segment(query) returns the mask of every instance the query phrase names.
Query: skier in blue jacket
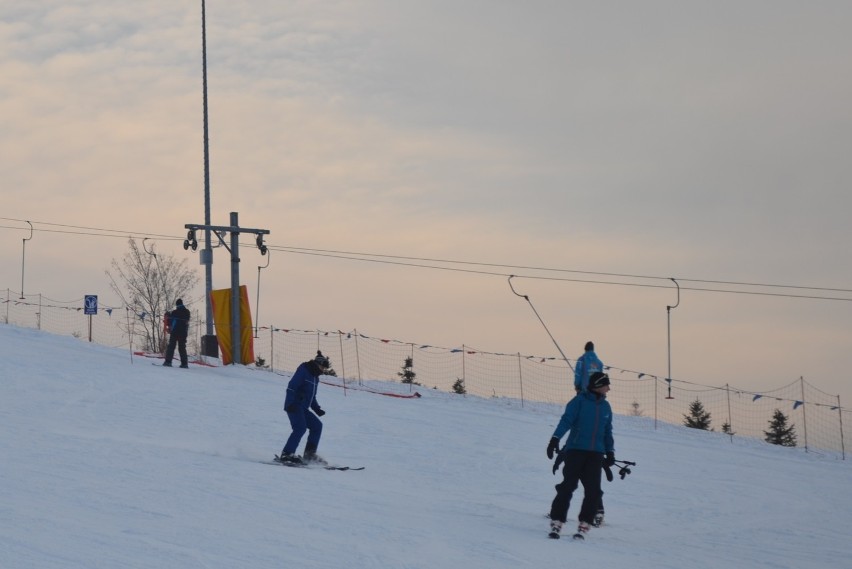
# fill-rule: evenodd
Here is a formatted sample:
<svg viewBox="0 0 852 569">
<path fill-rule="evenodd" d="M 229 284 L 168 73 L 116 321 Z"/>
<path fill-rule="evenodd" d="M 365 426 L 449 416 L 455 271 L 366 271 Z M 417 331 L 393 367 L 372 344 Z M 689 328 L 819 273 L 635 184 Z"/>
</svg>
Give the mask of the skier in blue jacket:
<svg viewBox="0 0 852 569">
<path fill-rule="evenodd" d="M 603 372 L 604 365 L 595 352 L 595 348 L 593 342 L 589 341 L 585 345 L 584 350 L 584 354 L 577 359 L 575 367 L 575 376 L 574 381 L 575 391 L 579 393 L 586 390 L 591 375 L 596 372 Z"/>
<path fill-rule="evenodd" d="M 584 486 L 584 497 L 578 518 L 579 522 L 577 533 L 580 537 L 587 533 L 594 520 L 601 496 L 601 470 L 603 466 L 612 466 L 615 461 L 612 427 L 612 409 L 605 396 L 610 389 L 610 379 L 604 372 L 594 372 L 589 379 L 587 390 L 579 393 L 568 403 L 547 447 L 547 455 L 550 460 L 559 451 L 553 468 L 554 474 L 559 466 L 563 462 L 563 481 L 556 486 L 557 493 L 552 503 L 550 514 L 551 522 L 550 538 L 558 538 L 566 519 L 572 496 L 580 481 Z M 568 432 L 568 436 L 563 449 L 559 450 L 560 440 Z"/>
<path fill-rule="evenodd" d="M 292 428 L 292 431 L 277 461 L 293 464 L 302 464 L 312 462 L 326 463 L 323 459 L 316 454 L 322 431 L 322 423 L 318 417 L 325 414 L 316 400 L 316 394 L 320 376 L 330 368 L 330 360 L 318 350 L 316 357 L 312 360 L 303 363 L 298 366 L 288 385 L 284 406 L 286 412 Z M 309 432 L 303 456 L 302 458 L 295 454 L 301 440 L 306 431 Z"/>
</svg>

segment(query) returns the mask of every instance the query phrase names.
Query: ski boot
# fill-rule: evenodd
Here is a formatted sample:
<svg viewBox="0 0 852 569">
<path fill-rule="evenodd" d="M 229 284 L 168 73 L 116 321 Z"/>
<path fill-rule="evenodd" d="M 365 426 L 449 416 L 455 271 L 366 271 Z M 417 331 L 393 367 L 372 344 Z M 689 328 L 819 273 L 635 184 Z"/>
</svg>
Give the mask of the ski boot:
<svg viewBox="0 0 852 569">
<path fill-rule="evenodd" d="M 559 539 L 561 530 L 564 523 L 558 520 L 551 520 L 550 525 L 550 531 L 548 535 L 550 539 Z"/>
<path fill-rule="evenodd" d="M 590 525 L 586 522 L 581 521 L 578 526 L 577 533 L 573 534 L 573 539 L 578 540 L 584 540 L 586 535 L 590 530 Z"/>
<path fill-rule="evenodd" d="M 307 463 L 300 457 L 292 453 L 288 453 L 282 452 L 281 455 L 274 458 L 275 462 L 278 462 L 285 465 L 294 466 L 301 466 Z"/>
<path fill-rule="evenodd" d="M 600 510 L 595 514 L 592 523 L 592 527 L 598 528 L 602 526 L 604 522 L 604 511 Z"/>
<path fill-rule="evenodd" d="M 307 445 L 303 454 L 303 459 L 305 463 L 313 463 L 322 465 L 327 467 L 328 462 L 316 453 L 317 447 L 312 445 Z"/>
</svg>

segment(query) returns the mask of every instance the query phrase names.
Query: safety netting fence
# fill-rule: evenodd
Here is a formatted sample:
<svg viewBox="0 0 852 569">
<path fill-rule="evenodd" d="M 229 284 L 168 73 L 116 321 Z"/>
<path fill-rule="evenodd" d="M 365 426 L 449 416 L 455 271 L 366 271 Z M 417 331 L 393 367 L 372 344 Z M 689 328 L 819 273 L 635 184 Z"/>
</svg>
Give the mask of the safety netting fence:
<svg viewBox="0 0 852 569">
<path fill-rule="evenodd" d="M 301 330 L 275 326 L 262 326 L 241 332 L 253 336 L 255 356 L 264 369 L 277 372 L 290 372 L 320 350 L 331 359 L 333 372 L 345 385 L 370 380 L 395 381 L 410 391 L 430 389 L 527 402 L 566 403 L 573 395 L 573 373 L 562 357 L 524 355 L 520 353 L 497 353 L 465 345 L 450 348 L 379 337 L 356 330 L 344 331 Z M 850 409 L 842 408 L 839 396 L 828 394 L 803 378 L 794 378 L 772 391 L 758 391 L 726 383 L 714 386 L 660 377 L 630 369 L 607 366 L 613 387 L 608 397 L 616 414 L 648 417 L 648 429 L 656 429 L 658 422 L 681 425 L 697 400 L 709 416 L 710 429 L 732 435 L 764 439 L 776 410 L 780 410 L 795 428 L 796 446 L 845 458 L 845 445 L 852 431 Z M 127 307 L 102 307 L 94 317 L 84 313 L 83 300 L 57 301 L 36 294 L 21 298 L 7 289 L 0 315 L 0 322 L 74 336 L 82 340 L 134 350 L 143 345 L 141 320 L 153 317 Z M 188 350 L 200 362 L 201 332 L 206 328 L 198 312 L 194 314 Z"/>
</svg>

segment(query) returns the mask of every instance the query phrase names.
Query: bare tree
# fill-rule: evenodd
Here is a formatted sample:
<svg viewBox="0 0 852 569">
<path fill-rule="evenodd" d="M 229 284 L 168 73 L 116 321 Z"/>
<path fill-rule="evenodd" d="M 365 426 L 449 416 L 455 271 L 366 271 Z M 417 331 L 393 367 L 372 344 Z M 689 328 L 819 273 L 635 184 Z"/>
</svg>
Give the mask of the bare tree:
<svg viewBox="0 0 852 569">
<path fill-rule="evenodd" d="M 120 261 L 113 259 L 111 265 L 117 280 L 109 270 L 105 271 L 111 280 L 110 286 L 136 314 L 137 323 L 142 326 L 145 350 L 158 352 L 163 350 L 164 343 L 163 318 L 165 312 L 173 307 L 177 298 L 189 296 L 200 279 L 189 267 L 186 259 L 176 260 L 174 256 L 157 254 L 152 243 L 150 252 L 144 248 L 140 248 L 134 239 L 130 238 L 128 242 L 129 250 Z M 121 282 L 126 290 L 122 291 L 117 281 Z"/>
</svg>

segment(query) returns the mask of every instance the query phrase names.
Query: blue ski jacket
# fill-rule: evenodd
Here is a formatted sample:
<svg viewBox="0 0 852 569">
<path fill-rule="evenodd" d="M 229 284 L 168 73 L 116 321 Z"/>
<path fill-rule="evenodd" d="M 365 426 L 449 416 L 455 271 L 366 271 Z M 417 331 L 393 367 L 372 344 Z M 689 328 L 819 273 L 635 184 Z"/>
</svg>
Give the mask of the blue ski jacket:
<svg viewBox="0 0 852 569">
<path fill-rule="evenodd" d="M 313 409 L 315 412 L 321 410 L 316 398 L 316 394 L 321 373 L 319 366 L 312 361 L 308 361 L 300 364 L 288 384 L 284 406 L 285 410 L 291 409 L 294 406 L 303 410 Z"/>
<path fill-rule="evenodd" d="M 567 404 L 564 412 L 552 436 L 560 440 L 566 433 L 570 431 L 562 452 L 571 449 L 597 452 L 603 454 L 609 452 L 614 452 L 614 443 L 612 431 L 612 412 L 610 404 L 605 397 L 586 391 L 578 394 Z"/>
<path fill-rule="evenodd" d="M 595 353 L 594 351 L 587 351 L 577 359 L 575 367 L 575 375 L 574 382 L 575 390 L 579 392 L 583 392 L 587 390 L 590 375 L 595 372 L 602 372 L 604 366 L 602 362 Z"/>
</svg>

